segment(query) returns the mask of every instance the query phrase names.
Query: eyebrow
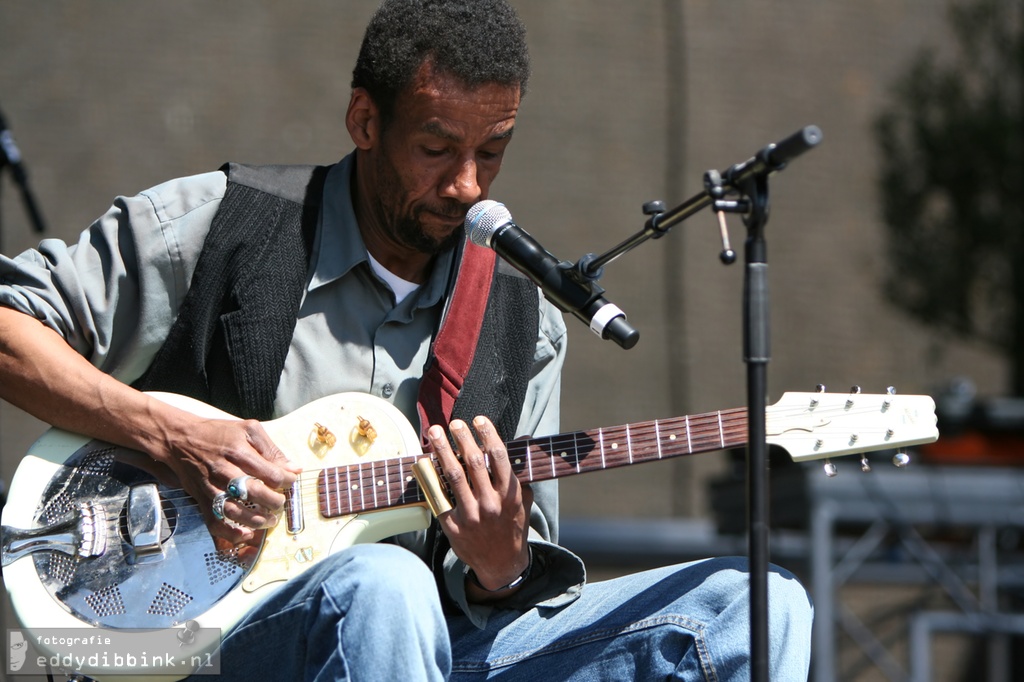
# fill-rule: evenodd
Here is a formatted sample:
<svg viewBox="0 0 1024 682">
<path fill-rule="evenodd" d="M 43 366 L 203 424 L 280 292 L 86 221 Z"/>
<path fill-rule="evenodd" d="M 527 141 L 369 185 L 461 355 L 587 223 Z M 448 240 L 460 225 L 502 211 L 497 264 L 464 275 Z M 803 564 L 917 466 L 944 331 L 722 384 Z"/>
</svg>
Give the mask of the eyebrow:
<svg viewBox="0 0 1024 682">
<path fill-rule="evenodd" d="M 423 131 L 452 142 L 458 143 L 462 141 L 461 137 L 445 128 L 435 121 L 427 121 L 422 128 Z M 491 137 L 489 141 L 496 141 L 511 138 L 514 130 L 514 125 L 506 130 Z"/>
</svg>

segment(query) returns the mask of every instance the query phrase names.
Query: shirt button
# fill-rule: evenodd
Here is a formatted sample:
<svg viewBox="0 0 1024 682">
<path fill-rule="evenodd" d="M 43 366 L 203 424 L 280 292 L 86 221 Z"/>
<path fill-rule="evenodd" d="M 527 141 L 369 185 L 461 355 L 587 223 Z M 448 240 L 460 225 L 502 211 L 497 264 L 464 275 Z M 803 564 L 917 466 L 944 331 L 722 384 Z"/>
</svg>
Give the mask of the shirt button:
<svg viewBox="0 0 1024 682">
<path fill-rule="evenodd" d="M 392 383 L 386 383 L 382 388 L 382 394 L 384 398 L 390 398 L 393 394 L 394 391 Z"/>
</svg>

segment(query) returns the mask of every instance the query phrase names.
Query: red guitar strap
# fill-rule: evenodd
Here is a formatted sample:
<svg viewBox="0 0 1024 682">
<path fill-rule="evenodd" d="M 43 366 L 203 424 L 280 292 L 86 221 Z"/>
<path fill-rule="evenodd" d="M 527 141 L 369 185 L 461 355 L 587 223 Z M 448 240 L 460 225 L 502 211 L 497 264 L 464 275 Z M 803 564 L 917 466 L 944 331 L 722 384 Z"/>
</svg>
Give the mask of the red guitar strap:
<svg viewBox="0 0 1024 682">
<path fill-rule="evenodd" d="M 467 240 L 464 244 L 453 293 L 440 329 L 433 344 L 431 358 L 421 380 L 418 401 L 421 438 L 425 440 L 426 429 L 433 424 L 448 425 L 455 404 L 471 366 L 478 343 L 495 271 L 496 254 L 493 250 L 474 245 Z"/>
</svg>

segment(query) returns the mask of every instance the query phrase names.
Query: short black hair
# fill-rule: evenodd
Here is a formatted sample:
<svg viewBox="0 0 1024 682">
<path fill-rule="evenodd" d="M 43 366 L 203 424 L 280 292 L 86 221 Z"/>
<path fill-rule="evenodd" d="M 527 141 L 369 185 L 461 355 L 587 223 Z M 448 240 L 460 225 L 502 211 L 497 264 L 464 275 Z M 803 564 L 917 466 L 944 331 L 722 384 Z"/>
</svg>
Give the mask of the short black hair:
<svg viewBox="0 0 1024 682">
<path fill-rule="evenodd" d="M 396 98 L 409 84 L 424 60 L 430 59 L 437 70 L 454 76 L 470 87 L 491 83 L 520 86 L 520 95 L 525 94 L 530 68 L 524 27 L 514 9 L 504 0 L 384 0 L 369 22 L 353 73 L 352 88 L 365 88 L 380 110 L 385 124 L 392 119 Z"/>
</svg>

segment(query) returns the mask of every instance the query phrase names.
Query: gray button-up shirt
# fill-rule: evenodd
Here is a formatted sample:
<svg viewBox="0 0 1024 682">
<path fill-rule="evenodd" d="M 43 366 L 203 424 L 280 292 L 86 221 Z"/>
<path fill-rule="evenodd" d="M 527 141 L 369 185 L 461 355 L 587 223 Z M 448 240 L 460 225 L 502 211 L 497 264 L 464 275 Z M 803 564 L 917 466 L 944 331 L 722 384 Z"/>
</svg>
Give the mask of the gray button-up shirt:
<svg viewBox="0 0 1024 682">
<path fill-rule="evenodd" d="M 86 230 L 75 245 L 51 238 L 12 259 L 0 255 L 0 303 L 40 319 L 98 368 L 129 384 L 144 372 L 165 339 L 185 295 L 205 239 L 226 187 L 226 176 L 220 171 L 172 180 L 130 197 L 118 197 L 110 209 Z M 396 306 L 390 288 L 373 273 L 357 225 L 350 192 L 354 156 L 350 155 L 329 170 L 312 257 L 311 275 L 305 291 L 275 401 L 275 416 L 285 415 L 317 397 L 347 391 L 370 393 L 395 404 L 415 426 L 418 387 L 441 311 L 453 259 L 451 251 L 438 256 L 428 281 Z M 533 370 L 519 424 L 517 434 L 549 435 L 558 432 L 560 376 L 567 334 L 560 313 L 543 298 Z M 546 580 L 545 598 L 550 598 L 556 582 L 561 596 L 548 603 L 560 603 L 574 594 L 584 575 L 579 561 L 563 550 L 547 547 L 557 581 Z M 476 621 L 488 611 L 466 604 L 460 572 L 466 568 L 450 556 L 448 585 L 453 596 Z M 536 518 L 544 536 L 557 541 L 557 519 Z M 558 509 L 553 490 L 537 490 L 539 506 Z"/>
</svg>

